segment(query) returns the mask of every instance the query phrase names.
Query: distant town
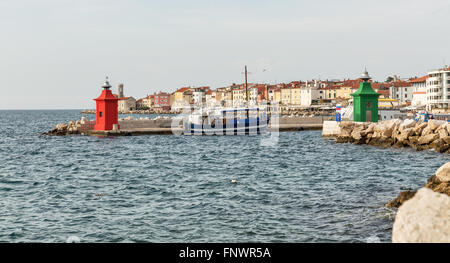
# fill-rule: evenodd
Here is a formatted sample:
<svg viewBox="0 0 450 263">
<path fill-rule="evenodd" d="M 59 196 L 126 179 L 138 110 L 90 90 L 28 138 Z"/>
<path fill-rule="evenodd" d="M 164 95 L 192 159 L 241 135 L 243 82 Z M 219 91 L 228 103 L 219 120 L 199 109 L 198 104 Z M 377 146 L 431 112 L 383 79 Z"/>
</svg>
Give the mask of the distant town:
<svg viewBox="0 0 450 263">
<path fill-rule="evenodd" d="M 358 79 L 294 81 L 287 83 L 271 84 L 249 83 L 238 84 L 234 83 L 228 86 L 212 89 L 208 86 L 196 87 L 182 87 L 171 93 L 160 92 L 137 99 L 132 96 L 126 96 L 124 92 L 124 84 L 118 84 L 118 93 L 113 95 L 119 99 L 118 104 L 119 113 L 177 113 L 188 107 L 192 108 L 224 106 L 229 107 L 240 107 L 248 104 L 249 106 L 270 103 L 277 103 L 285 111 L 293 111 L 309 109 L 331 109 L 337 104 L 347 106 L 352 98 L 351 94 L 357 90 L 362 80 Z M 372 87 L 379 95 L 379 107 L 384 108 L 407 108 L 411 110 L 420 110 L 447 109 L 450 102 L 450 67 L 446 66 L 440 69 L 430 70 L 426 75 L 407 78 L 401 78 L 395 75 L 389 77 L 383 82 L 372 82 Z"/>
</svg>

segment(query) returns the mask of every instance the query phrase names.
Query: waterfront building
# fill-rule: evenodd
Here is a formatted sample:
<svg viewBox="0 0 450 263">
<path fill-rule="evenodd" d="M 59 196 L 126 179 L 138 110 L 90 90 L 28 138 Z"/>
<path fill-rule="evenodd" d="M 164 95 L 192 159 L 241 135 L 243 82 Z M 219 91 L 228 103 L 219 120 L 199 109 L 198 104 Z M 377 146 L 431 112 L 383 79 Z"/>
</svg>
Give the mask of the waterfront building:
<svg viewBox="0 0 450 263">
<path fill-rule="evenodd" d="M 108 130 L 119 129 L 118 118 L 118 99 L 114 96 L 110 90 L 111 86 L 109 82 L 107 77 L 106 80 L 102 87 L 103 89 L 102 93 L 98 98 L 94 99 L 96 102 L 96 122 L 93 130 Z"/>
<path fill-rule="evenodd" d="M 143 98 L 141 98 L 137 100 L 136 103 L 136 109 L 140 110 L 141 109 L 145 109 L 146 107 L 147 106 L 143 104 Z"/>
<path fill-rule="evenodd" d="M 290 85 L 287 85 L 283 83 L 282 85 L 281 83 L 281 90 L 280 88 L 281 94 L 281 104 L 284 106 L 289 106 L 291 103 L 291 89 Z"/>
<path fill-rule="evenodd" d="M 245 104 L 247 96 L 246 93 L 245 86 L 236 86 L 232 88 L 232 95 L 233 107 L 243 107 Z"/>
<path fill-rule="evenodd" d="M 300 82 L 294 82 L 296 83 L 292 83 L 291 92 L 291 105 L 293 105 L 295 107 L 301 106 L 301 91 L 302 83 Z"/>
<path fill-rule="evenodd" d="M 378 122 L 378 97 L 381 95 L 373 90 L 369 81 L 371 78 L 366 70 L 365 70 L 360 78 L 362 81 L 360 84 L 359 89 L 354 93 L 350 95 L 353 97 L 353 120 L 356 122 Z"/>
<path fill-rule="evenodd" d="M 153 101 L 154 103 L 153 96 L 154 95 L 147 95 L 146 97 L 138 99 L 136 102 L 136 109 L 151 109 L 153 106 Z"/>
<path fill-rule="evenodd" d="M 409 81 L 411 83 L 413 91 L 412 106 L 420 107 L 421 106 L 425 106 L 427 98 L 426 87 L 426 81 L 428 77 L 428 75 L 418 78 L 414 78 Z"/>
<path fill-rule="evenodd" d="M 389 88 L 390 98 L 399 100 L 402 105 L 406 104 L 411 103 L 413 96 L 413 89 L 411 83 L 406 81 L 398 80 L 399 81 L 394 81 L 390 83 L 391 85 Z"/>
<path fill-rule="evenodd" d="M 319 89 L 319 82 L 316 80 L 314 80 L 314 83 L 310 83 L 307 81 L 304 86 L 301 87 L 301 92 L 300 96 L 301 100 L 301 106 L 304 107 L 309 107 L 318 100 L 319 100 L 319 96 L 320 98 L 318 87 Z"/>
<path fill-rule="evenodd" d="M 193 103 L 192 98 L 193 92 L 192 94 L 193 89 L 189 87 L 184 87 L 179 89 L 173 93 L 173 98 L 169 101 L 171 101 L 171 109 L 175 111 L 181 110 L 184 108 L 189 107 L 190 109 L 190 105 Z"/>
<path fill-rule="evenodd" d="M 277 85 L 269 85 L 269 101 L 273 103 L 276 103 L 281 104 L 281 88 Z"/>
<path fill-rule="evenodd" d="M 340 98 L 345 99 L 347 100 L 351 98 L 350 94 L 352 93 L 352 87 L 354 86 L 353 79 L 352 81 L 348 81 L 344 80 L 342 84 L 336 91 L 337 97 Z"/>
<path fill-rule="evenodd" d="M 328 85 L 323 85 L 318 89 L 319 91 L 319 99 L 325 102 L 332 102 L 336 100 L 337 96 L 337 90 L 339 90 L 339 87 L 333 84 L 326 84 Z"/>
<path fill-rule="evenodd" d="M 153 109 L 156 111 L 168 111 L 171 109 L 170 100 L 170 94 L 165 92 L 154 93 L 154 104 Z"/>
<path fill-rule="evenodd" d="M 258 87 L 257 85 L 253 85 L 249 87 L 248 86 L 249 101 L 249 105 L 251 105 L 253 106 L 258 104 L 259 100 L 259 92 Z"/>
<path fill-rule="evenodd" d="M 192 92 L 192 97 L 193 103 L 195 107 L 202 107 L 202 105 L 204 105 L 206 101 L 206 92 L 210 90 L 210 88 L 209 86 L 206 86 L 202 87 L 194 88 Z"/>
<path fill-rule="evenodd" d="M 122 113 L 126 113 L 130 111 L 136 110 L 136 99 L 133 97 L 120 97 L 118 101 L 118 111 Z"/>
<path fill-rule="evenodd" d="M 441 69 L 432 70 L 428 72 L 428 77 L 426 81 L 426 94 L 427 98 L 426 103 L 427 109 L 430 110 L 434 108 L 443 108 L 447 109 L 449 105 L 450 101 L 450 67 L 447 66 Z"/>
</svg>

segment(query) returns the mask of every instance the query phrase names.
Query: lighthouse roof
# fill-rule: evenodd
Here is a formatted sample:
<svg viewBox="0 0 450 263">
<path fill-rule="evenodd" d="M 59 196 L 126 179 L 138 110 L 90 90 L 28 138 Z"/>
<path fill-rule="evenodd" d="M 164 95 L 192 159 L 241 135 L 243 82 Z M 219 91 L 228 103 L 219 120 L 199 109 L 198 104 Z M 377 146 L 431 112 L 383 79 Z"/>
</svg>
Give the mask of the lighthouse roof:
<svg viewBox="0 0 450 263">
<path fill-rule="evenodd" d="M 104 100 L 102 101 L 107 100 L 113 100 L 118 101 L 119 99 L 114 96 L 111 91 L 112 90 L 106 89 L 104 89 L 99 97 L 93 100 L 99 101 Z"/>
<path fill-rule="evenodd" d="M 382 94 L 375 92 L 375 90 L 371 87 L 371 83 L 369 82 L 361 82 L 359 88 L 356 92 L 352 93 L 351 96 L 379 96 Z"/>
</svg>

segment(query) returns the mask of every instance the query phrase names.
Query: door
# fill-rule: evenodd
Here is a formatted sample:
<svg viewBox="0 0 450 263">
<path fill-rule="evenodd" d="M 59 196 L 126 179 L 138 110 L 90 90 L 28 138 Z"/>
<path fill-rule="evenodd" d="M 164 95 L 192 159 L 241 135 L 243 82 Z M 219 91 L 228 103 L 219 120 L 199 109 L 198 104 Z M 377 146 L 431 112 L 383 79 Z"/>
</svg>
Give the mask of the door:
<svg viewBox="0 0 450 263">
<path fill-rule="evenodd" d="M 372 122 L 372 111 L 371 110 L 367 110 L 366 113 L 366 122 Z"/>
</svg>

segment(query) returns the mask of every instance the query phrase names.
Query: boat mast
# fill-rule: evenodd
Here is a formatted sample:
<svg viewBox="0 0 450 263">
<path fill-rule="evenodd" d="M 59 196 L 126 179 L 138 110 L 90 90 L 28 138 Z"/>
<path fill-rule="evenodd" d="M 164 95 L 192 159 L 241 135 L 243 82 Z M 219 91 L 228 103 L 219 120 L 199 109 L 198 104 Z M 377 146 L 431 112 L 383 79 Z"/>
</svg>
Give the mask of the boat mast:
<svg viewBox="0 0 450 263">
<path fill-rule="evenodd" d="M 245 87 L 246 97 L 247 107 L 248 105 L 248 90 L 247 75 L 247 67 L 245 64 Z"/>
</svg>

